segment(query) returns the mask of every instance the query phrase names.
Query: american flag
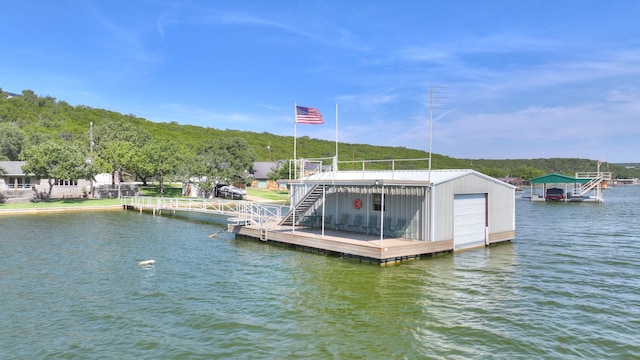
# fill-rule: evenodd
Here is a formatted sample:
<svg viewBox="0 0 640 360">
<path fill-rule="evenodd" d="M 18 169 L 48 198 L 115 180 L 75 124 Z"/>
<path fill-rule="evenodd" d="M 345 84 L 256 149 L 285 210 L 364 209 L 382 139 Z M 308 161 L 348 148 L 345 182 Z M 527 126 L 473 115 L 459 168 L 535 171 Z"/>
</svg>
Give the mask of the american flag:
<svg viewBox="0 0 640 360">
<path fill-rule="evenodd" d="M 296 106 L 296 113 L 295 122 L 299 124 L 324 124 L 322 115 L 319 110 L 309 107 Z"/>
</svg>

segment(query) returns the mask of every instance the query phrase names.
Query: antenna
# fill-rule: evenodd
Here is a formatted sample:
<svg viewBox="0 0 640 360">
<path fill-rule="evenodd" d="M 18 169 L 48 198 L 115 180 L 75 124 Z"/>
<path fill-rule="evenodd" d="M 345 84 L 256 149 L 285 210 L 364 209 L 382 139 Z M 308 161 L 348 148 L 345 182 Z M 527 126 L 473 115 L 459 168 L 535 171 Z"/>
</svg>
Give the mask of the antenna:
<svg viewBox="0 0 640 360">
<path fill-rule="evenodd" d="M 433 83 L 430 87 L 429 104 L 429 166 L 429 182 L 430 178 L 432 163 L 432 151 L 433 117 L 433 110 L 436 109 L 448 110 L 449 109 L 443 106 L 446 105 L 448 100 L 450 100 L 449 96 L 451 93 L 447 91 L 448 89 L 447 87 L 439 86 L 434 86 Z"/>
</svg>

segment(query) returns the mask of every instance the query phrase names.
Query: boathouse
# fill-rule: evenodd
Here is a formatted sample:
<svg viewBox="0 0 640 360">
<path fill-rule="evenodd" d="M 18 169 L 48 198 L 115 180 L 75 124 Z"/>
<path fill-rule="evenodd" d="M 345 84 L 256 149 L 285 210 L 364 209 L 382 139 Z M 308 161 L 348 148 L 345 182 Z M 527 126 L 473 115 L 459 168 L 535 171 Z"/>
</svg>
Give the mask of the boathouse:
<svg viewBox="0 0 640 360">
<path fill-rule="evenodd" d="M 599 172 L 577 172 L 574 177 L 558 174 L 549 174 L 531 179 L 530 182 L 531 201 L 538 202 L 603 202 L 602 190 L 607 187 L 607 181 L 611 181 L 612 177 L 611 172 Z"/>
<path fill-rule="evenodd" d="M 473 170 L 385 170 L 381 171 L 328 171 L 297 179 L 284 181 L 291 189 L 291 209 L 281 217 L 272 217 L 267 220 L 250 221 L 229 225 L 229 230 L 241 236 L 338 253 L 344 256 L 363 258 L 383 263 L 448 251 L 454 251 L 484 246 L 515 239 L 515 186 L 506 183 Z"/>
</svg>

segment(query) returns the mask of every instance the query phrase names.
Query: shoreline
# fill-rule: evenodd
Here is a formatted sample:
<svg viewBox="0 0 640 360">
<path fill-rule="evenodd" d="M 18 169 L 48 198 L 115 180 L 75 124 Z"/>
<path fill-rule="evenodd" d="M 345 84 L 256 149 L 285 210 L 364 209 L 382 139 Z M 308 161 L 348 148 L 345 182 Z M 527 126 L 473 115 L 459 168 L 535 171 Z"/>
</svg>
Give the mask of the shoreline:
<svg viewBox="0 0 640 360">
<path fill-rule="evenodd" d="M 108 205 L 86 206 L 66 206 L 46 208 L 34 208 L 12 209 L 0 209 L 0 216 L 5 215 L 16 215 L 33 214 L 50 213 L 67 212 L 90 211 L 109 211 L 122 210 L 123 208 L 121 204 L 115 205 Z"/>
<path fill-rule="evenodd" d="M 98 205 L 64 204 L 60 204 L 57 206 L 28 208 L 4 208 L 0 205 L 0 217 L 6 215 L 14 215 L 37 214 L 49 213 L 68 212 L 91 211 L 110 211 L 123 210 L 126 208 L 121 204 Z M 277 205 L 284 205 L 284 202 L 271 200 L 257 196 L 248 195 L 246 199 L 247 201 L 259 203 L 271 203 Z"/>
</svg>

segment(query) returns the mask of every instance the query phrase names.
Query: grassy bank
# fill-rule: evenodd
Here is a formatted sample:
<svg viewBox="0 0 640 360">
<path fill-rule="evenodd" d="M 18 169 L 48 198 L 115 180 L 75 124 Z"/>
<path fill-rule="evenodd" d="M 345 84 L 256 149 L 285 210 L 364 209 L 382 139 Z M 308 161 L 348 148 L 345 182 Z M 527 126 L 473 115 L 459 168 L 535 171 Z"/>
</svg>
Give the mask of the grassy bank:
<svg viewBox="0 0 640 360">
<path fill-rule="evenodd" d="M 50 201 L 11 203 L 0 203 L 0 211 L 5 210 L 13 210 L 46 209 L 63 208 L 67 207 L 71 208 L 84 207 L 94 207 L 120 205 L 121 199 L 55 199 Z M 248 195 L 262 198 L 276 202 L 286 202 L 289 198 L 288 192 L 278 192 L 259 189 L 247 188 Z M 179 193 L 172 190 L 165 191 L 165 197 L 181 197 Z M 145 196 L 157 196 L 157 190 L 151 188 L 144 192 Z"/>
<path fill-rule="evenodd" d="M 281 202 L 285 202 L 289 200 L 289 193 L 285 191 L 275 191 L 260 189 L 252 188 L 248 187 L 246 190 L 248 195 L 262 198 L 274 201 Z"/>
<path fill-rule="evenodd" d="M 118 205 L 122 202 L 120 199 L 56 199 L 49 201 L 14 203 L 6 203 L 0 204 L 0 210 L 27 209 L 46 209 L 66 207 L 86 207 L 105 206 Z"/>
<path fill-rule="evenodd" d="M 157 197 L 162 196 L 167 197 L 174 197 L 178 198 L 182 197 L 182 189 L 181 185 L 169 184 L 165 185 L 163 194 L 161 195 L 158 186 L 151 184 L 145 187 L 139 187 L 144 196 L 153 196 Z M 289 193 L 286 191 L 272 191 L 270 190 L 247 187 L 246 190 L 248 195 L 276 202 L 285 202 L 289 200 Z"/>
</svg>

